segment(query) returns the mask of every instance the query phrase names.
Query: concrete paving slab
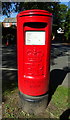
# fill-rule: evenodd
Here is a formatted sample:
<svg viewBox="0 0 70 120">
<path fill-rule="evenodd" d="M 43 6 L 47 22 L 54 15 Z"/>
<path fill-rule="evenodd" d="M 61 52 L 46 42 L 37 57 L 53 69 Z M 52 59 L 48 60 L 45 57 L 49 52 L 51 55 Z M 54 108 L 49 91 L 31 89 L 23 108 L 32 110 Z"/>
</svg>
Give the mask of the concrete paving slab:
<svg viewBox="0 0 70 120">
<path fill-rule="evenodd" d="M 55 63 L 51 65 L 50 63 L 50 71 L 57 69 L 63 70 L 64 71 L 68 71 L 65 78 L 64 79 L 62 83 L 62 85 L 66 87 L 70 87 L 69 81 L 70 71 L 70 60 L 69 51 L 64 52 L 63 50 L 64 54 L 65 55 L 58 56 L 57 54 L 57 57 L 53 58 L 53 63 Z M 68 49 L 68 48 L 67 47 L 67 49 Z"/>
<path fill-rule="evenodd" d="M 62 84 L 64 86 L 70 88 L 70 84 L 69 79 L 70 77 L 70 73 L 68 73 L 65 78 Z"/>
</svg>

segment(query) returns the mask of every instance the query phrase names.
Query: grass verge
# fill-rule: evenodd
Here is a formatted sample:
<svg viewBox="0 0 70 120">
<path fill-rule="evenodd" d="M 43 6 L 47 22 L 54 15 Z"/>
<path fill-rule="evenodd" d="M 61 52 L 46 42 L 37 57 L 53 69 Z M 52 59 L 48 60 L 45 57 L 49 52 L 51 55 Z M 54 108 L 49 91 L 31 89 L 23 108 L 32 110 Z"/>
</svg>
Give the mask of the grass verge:
<svg viewBox="0 0 70 120">
<path fill-rule="evenodd" d="M 68 109 L 70 105 L 69 104 L 69 96 L 70 88 L 67 88 L 63 86 L 59 86 L 56 90 L 53 96 L 52 97 L 51 104 L 53 105 L 50 105 L 50 110 L 56 117 L 60 117 L 61 114 L 67 109 Z M 51 106 L 55 106 L 56 109 L 53 109 L 55 108 Z"/>
</svg>

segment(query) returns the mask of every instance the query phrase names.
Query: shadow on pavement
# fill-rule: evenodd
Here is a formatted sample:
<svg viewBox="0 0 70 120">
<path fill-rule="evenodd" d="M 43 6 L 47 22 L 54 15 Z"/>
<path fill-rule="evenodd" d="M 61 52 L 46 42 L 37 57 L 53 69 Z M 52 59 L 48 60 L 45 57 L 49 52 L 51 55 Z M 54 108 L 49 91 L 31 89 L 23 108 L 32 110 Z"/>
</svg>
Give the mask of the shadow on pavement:
<svg viewBox="0 0 70 120">
<path fill-rule="evenodd" d="M 51 47 L 51 59 L 53 59 L 63 56 L 69 56 L 70 50 L 70 45 L 63 45 L 59 43 L 60 44 L 52 44 Z"/>
<path fill-rule="evenodd" d="M 12 68 L 16 69 L 17 67 L 17 56 L 16 52 L 17 54 L 16 47 L 17 46 L 9 46 L 7 47 L 3 47 L 2 50 L 2 67 L 5 68 Z"/>
<path fill-rule="evenodd" d="M 52 97 L 52 96 L 56 90 L 59 85 L 61 85 L 66 76 L 69 71 L 70 73 L 70 70 L 66 69 L 55 69 L 51 71 L 50 74 L 49 88 L 49 92 L 48 105 L 50 101 Z"/>
<path fill-rule="evenodd" d="M 17 87 L 17 60 L 16 51 L 16 47 L 14 46 L 10 46 L 8 47 L 3 47 L 2 52 L 2 93 L 4 93 L 6 91 L 11 91 L 15 88 Z"/>
<path fill-rule="evenodd" d="M 61 114 L 63 115 L 60 115 L 60 120 L 70 120 L 69 118 L 70 114 L 70 109 L 68 109 Z"/>
<path fill-rule="evenodd" d="M 17 87 L 17 72 L 15 71 L 9 71 L 3 70 L 2 73 L 2 77 L 3 75 L 2 80 L 2 92 L 5 92 L 7 89 L 9 91 L 15 89 L 13 88 Z"/>
</svg>

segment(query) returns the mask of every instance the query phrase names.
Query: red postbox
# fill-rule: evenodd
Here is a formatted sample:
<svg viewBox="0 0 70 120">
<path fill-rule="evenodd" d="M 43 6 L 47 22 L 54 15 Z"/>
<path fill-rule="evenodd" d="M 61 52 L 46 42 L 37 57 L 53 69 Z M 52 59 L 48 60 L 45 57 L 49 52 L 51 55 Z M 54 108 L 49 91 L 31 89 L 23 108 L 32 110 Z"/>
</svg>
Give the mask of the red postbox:
<svg viewBox="0 0 70 120">
<path fill-rule="evenodd" d="M 20 12 L 17 17 L 17 41 L 18 63 L 18 85 L 20 92 L 26 95 L 33 96 L 37 96 L 45 94 L 48 92 L 49 77 L 50 69 L 50 44 L 52 20 L 52 14 L 47 11 L 43 10 L 39 10 L 33 9 L 35 10 L 28 10 Z"/>
</svg>

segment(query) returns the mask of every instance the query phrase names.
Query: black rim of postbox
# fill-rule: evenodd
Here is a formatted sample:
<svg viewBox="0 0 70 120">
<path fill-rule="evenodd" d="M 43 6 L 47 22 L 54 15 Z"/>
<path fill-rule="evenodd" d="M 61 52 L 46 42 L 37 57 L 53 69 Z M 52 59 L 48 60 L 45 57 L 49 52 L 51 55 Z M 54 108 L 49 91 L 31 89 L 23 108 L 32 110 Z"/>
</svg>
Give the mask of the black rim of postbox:
<svg viewBox="0 0 70 120">
<path fill-rule="evenodd" d="M 51 15 L 47 15 L 39 14 L 32 14 L 28 15 L 22 15 L 18 17 L 30 16 L 44 16 L 53 17 Z"/>
<path fill-rule="evenodd" d="M 27 97 L 26 95 L 19 91 L 18 93 L 21 99 L 24 100 L 31 102 L 37 102 L 42 100 L 48 98 L 48 91 L 46 94 L 38 96 L 33 96 Z M 28 96 L 29 96 L 29 95 L 28 94 Z"/>
</svg>

